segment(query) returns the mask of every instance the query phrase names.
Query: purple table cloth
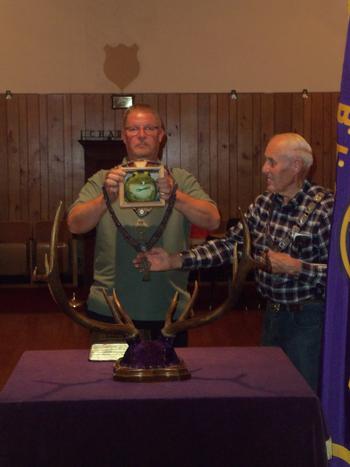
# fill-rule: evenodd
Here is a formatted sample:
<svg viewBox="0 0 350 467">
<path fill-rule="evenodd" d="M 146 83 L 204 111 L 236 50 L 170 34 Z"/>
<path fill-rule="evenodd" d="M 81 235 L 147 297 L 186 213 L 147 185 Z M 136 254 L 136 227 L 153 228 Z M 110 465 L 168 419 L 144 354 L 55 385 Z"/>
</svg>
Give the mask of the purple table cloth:
<svg viewBox="0 0 350 467">
<path fill-rule="evenodd" d="M 222 348 L 195 348 L 179 349 L 178 354 L 185 360 L 192 375 L 191 380 L 176 382 L 144 383 L 115 382 L 112 378 L 113 363 L 88 362 L 88 350 L 35 351 L 25 352 L 0 395 L 0 466 L 13 467 L 55 467 L 90 467 L 118 466 L 125 467 L 187 467 L 224 466 L 251 467 L 309 467 L 326 465 L 322 416 L 318 399 L 280 349 L 259 347 L 249 348 L 226 347 Z"/>
</svg>

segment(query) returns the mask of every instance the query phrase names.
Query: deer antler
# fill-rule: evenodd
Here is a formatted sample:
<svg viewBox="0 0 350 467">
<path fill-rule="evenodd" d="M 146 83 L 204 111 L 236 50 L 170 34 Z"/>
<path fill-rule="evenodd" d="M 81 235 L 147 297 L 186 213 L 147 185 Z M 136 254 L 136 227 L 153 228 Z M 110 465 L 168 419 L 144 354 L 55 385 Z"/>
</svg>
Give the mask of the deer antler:
<svg viewBox="0 0 350 467">
<path fill-rule="evenodd" d="M 174 322 L 173 319 L 174 312 L 170 313 L 168 312 L 166 317 L 165 324 L 162 330 L 162 334 L 166 337 L 174 336 L 180 332 L 207 324 L 219 318 L 225 311 L 234 306 L 237 302 L 241 293 L 244 283 L 248 274 L 252 269 L 265 267 L 264 265 L 251 257 L 251 240 L 248 225 L 244 215 L 240 209 L 239 210 L 243 227 L 243 249 L 240 261 L 238 264 L 237 245 L 235 242 L 233 249 L 232 272 L 232 279 L 229 285 L 229 291 L 227 299 L 220 305 L 212 311 L 200 316 L 193 316 L 188 319 L 188 310 L 192 308 L 194 302 L 198 291 L 198 285 L 196 281 L 195 285 L 195 289 L 191 300 L 185 310 L 180 316 L 178 320 Z"/>
<path fill-rule="evenodd" d="M 125 317 L 126 313 L 120 312 L 121 305 L 119 308 L 120 316 L 119 323 L 114 324 L 101 322 L 87 317 L 73 310 L 70 306 L 60 278 L 57 262 L 56 252 L 57 248 L 58 228 L 63 216 L 63 212 L 62 201 L 60 201 L 55 217 L 51 235 L 49 259 L 45 255 L 45 265 L 49 289 L 53 298 L 63 311 L 67 315 L 78 324 L 88 329 L 92 330 L 105 332 L 111 334 L 124 336 L 129 339 L 135 338 L 140 334 L 129 317 Z"/>
<path fill-rule="evenodd" d="M 174 311 L 168 311 L 163 329 L 161 331 L 162 335 L 166 337 L 173 337 L 177 334 L 186 330 L 202 326 L 208 324 L 217 319 L 226 311 L 231 308 L 232 294 L 232 287 L 229 288 L 229 293 L 227 299 L 220 305 L 211 311 L 201 315 L 188 317 L 189 315 L 198 293 L 198 284 L 196 280 L 195 284 L 194 291 L 190 300 L 177 321 L 172 321 L 173 317 Z M 233 270 L 233 277 L 236 277 L 237 267 L 237 247 L 235 243 L 234 249 Z"/>
<path fill-rule="evenodd" d="M 262 264 L 254 260 L 250 255 L 251 244 L 248 226 L 243 214 L 241 213 L 244 235 L 244 243 L 242 256 L 238 266 L 237 243 L 233 247 L 232 278 L 227 299 L 212 311 L 197 316 L 193 315 L 193 308 L 198 292 L 198 283 L 196 282 L 192 295 L 177 321 L 173 321 L 178 299 L 178 292 L 175 293 L 166 315 L 164 326 L 161 332 L 164 337 L 172 337 L 183 331 L 205 325 L 217 319 L 237 301 L 246 277 L 250 270 L 257 267 L 261 268 Z M 63 216 L 62 203 L 60 201 L 55 217 L 51 237 L 49 259 L 45 255 L 45 262 L 48 285 L 53 298 L 63 311 L 67 315 L 77 323 L 91 330 L 95 330 L 117 335 L 121 335 L 132 340 L 139 336 L 139 332 L 122 306 L 117 295 L 113 290 L 113 306 L 110 302 L 105 291 L 103 291 L 107 303 L 110 308 L 116 322 L 115 324 L 101 322 L 90 318 L 73 310 L 69 303 L 61 282 L 57 262 L 56 251 L 58 232 L 58 227 Z"/>
<path fill-rule="evenodd" d="M 266 271 L 270 271 L 271 265 L 267 258 L 255 259 L 251 256 L 251 239 L 247 222 L 245 216 L 239 207 L 240 216 L 243 227 L 243 233 L 244 243 L 241 258 L 239 264 L 237 273 L 234 281 L 233 282 L 233 288 L 232 305 L 236 304 L 240 295 L 245 281 L 247 276 L 251 270 L 257 269 L 261 269 Z"/>
<path fill-rule="evenodd" d="M 243 226 L 243 247 L 241 256 L 238 267 L 234 270 L 233 274 L 232 285 L 233 290 L 232 293 L 232 307 L 236 304 L 240 296 L 247 276 L 251 270 L 262 267 L 262 265 L 251 257 L 251 240 L 250 236 L 249 229 L 245 216 L 239 207 L 240 218 Z"/>
</svg>

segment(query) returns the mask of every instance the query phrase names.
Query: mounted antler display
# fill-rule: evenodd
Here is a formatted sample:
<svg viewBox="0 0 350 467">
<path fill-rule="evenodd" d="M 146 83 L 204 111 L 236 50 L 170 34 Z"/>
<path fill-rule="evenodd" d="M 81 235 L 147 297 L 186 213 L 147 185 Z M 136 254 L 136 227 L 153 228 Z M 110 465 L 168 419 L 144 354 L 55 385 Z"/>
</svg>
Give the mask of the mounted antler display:
<svg viewBox="0 0 350 467">
<path fill-rule="evenodd" d="M 178 298 L 178 292 L 175 293 L 167 311 L 164 326 L 158 339 L 153 341 L 147 341 L 142 339 L 139 331 L 121 304 L 117 294 L 113 290 L 113 302 L 111 303 L 104 290 L 104 295 L 116 323 L 105 323 L 92 319 L 77 311 L 70 305 L 62 285 L 58 268 L 57 253 L 56 255 L 57 245 L 58 227 L 63 216 L 62 202 L 60 202 L 54 221 L 51 236 L 49 258 L 45 257 L 47 279 L 50 291 L 53 298 L 65 314 L 78 324 L 92 331 L 101 331 L 112 335 L 124 337 L 128 345 L 125 355 L 115 363 L 114 372 L 114 379 L 121 381 L 151 381 L 187 379 L 191 376 L 184 363 L 177 355 L 174 349 L 174 339 L 177 334 L 186 330 L 207 324 L 219 318 L 224 312 L 232 307 L 232 303 L 236 301 L 246 276 L 251 268 L 256 267 L 256 263 L 250 258 L 250 241 L 248 228 L 243 218 L 245 234 L 244 252 L 238 268 L 237 247 L 235 244 L 233 258 L 233 272 L 232 283 L 226 300 L 215 309 L 197 316 L 194 315 L 193 308 L 198 292 L 198 286 L 197 281 L 192 295 L 183 311 L 177 320 L 174 319 Z"/>
</svg>

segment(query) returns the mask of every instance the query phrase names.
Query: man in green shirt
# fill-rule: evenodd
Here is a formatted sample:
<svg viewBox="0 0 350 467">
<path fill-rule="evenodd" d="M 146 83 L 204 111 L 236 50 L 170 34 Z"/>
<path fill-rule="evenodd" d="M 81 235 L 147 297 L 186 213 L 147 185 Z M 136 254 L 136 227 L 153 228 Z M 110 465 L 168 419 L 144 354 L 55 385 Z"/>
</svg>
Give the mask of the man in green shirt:
<svg viewBox="0 0 350 467">
<path fill-rule="evenodd" d="M 184 169 L 176 168 L 164 171 L 164 176 L 158 178 L 157 182 L 160 199 L 165 201 L 165 206 L 139 209 L 121 207 L 119 201 L 120 184 L 125 180 L 125 164 L 107 170 L 101 170 L 92 176 L 83 187 L 68 214 L 67 222 L 71 232 L 77 234 L 85 233 L 96 227 L 96 236 L 94 270 L 94 281 L 90 291 L 88 302 L 88 312 L 91 317 L 105 321 L 112 321 L 112 316 L 103 296 L 102 288 L 110 294 L 114 287 L 123 306 L 138 328 L 151 331 L 152 338 L 156 336 L 162 326 L 166 311 L 176 290 L 180 291 L 179 312 L 189 297 L 186 290 L 188 273 L 183 271 L 170 271 L 166 273 L 151 272 L 149 281 L 142 281 L 142 275 L 133 267 L 132 260 L 136 257 L 136 252 L 130 241 L 130 237 L 144 244 L 156 230 L 161 222 L 168 202 L 176 184 L 174 207 L 164 230 L 157 244 L 171 252 L 187 249 L 191 223 L 211 231 L 219 226 L 220 216 L 216 205 L 203 190 L 195 178 Z M 127 152 L 126 163 L 143 160 L 158 162 L 160 145 L 165 135 L 161 120 L 157 112 L 147 105 L 136 105 L 126 111 L 123 122 L 122 138 L 125 144 Z M 117 217 L 129 236 L 129 240 L 117 229 L 109 212 L 102 191 L 103 186 L 107 193 Z"/>
</svg>

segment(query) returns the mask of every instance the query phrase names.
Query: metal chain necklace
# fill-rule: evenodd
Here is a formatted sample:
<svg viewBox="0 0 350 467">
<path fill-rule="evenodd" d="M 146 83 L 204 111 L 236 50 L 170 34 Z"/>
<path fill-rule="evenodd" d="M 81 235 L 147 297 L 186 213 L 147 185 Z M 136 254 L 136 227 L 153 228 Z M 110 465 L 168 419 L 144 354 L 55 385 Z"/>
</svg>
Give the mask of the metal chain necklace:
<svg viewBox="0 0 350 467">
<path fill-rule="evenodd" d="M 127 230 L 121 223 L 116 214 L 111 204 L 106 188 L 102 187 L 103 196 L 108 210 L 115 225 L 128 243 L 138 252 L 145 252 L 151 249 L 155 245 L 162 235 L 168 221 L 176 200 L 176 191 L 178 187 L 176 183 L 173 186 L 163 218 L 157 228 L 148 240 L 139 243 Z M 145 255 L 141 270 L 144 273 L 143 280 L 146 281 L 150 280 L 149 271 L 150 265 Z"/>
</svg>

